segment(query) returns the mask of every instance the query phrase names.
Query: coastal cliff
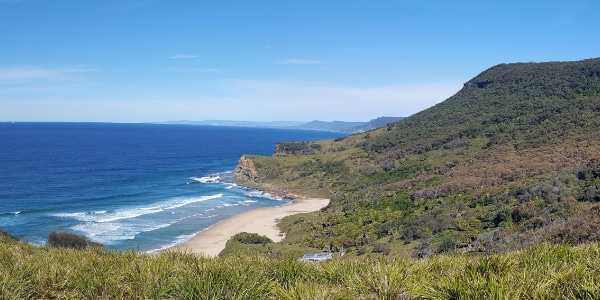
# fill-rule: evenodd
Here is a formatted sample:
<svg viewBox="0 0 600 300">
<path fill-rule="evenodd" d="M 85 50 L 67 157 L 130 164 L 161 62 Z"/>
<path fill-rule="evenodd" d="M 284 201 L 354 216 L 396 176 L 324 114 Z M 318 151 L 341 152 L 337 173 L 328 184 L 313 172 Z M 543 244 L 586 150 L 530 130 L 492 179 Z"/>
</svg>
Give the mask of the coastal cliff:
<svg viewBox="0 0 600 300">
<path fill-rule="evenodd" d="M 233 173 L 233 176 L 236 184 L 239 184 L 244 186 L 251 187 L 248 185 L 254 185 L 259 183 L 259 176 L 253 161 L 246 156 L 242 156 L 239 161 Z"/>
<path fill-rule="evenodd" d="M 234 182 L 239 185 L 246 187 L 263 191 L 271 194 L 275 196 L 290 198 L 298 198 L 299 196 L 291 193 L 287 190 L 283 188 L 264 182 L 261 178 L 252 159 L 247 156 L 243 155 L 240 159 L 233 173 Z"/>
</svg>

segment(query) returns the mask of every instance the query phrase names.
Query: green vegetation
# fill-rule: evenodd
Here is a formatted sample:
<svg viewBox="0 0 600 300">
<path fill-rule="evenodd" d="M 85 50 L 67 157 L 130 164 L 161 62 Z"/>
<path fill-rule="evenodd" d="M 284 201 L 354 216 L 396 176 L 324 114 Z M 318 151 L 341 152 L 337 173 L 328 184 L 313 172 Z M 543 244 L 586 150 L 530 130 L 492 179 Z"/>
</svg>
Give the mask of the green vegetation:
<svg viewBox="0 0 600 300">
<path fill-rule="evenodd" d="M 19 239 L 6 232 L 0 227 L 0 237 L 2 237 L 14 240 L 15 241 L 19 241 Z"/>
<path fill-rule="evenodd" d="M 461 91 L 444 102 L 400 121 L 372 131 L 334 140 L 305 143 L 285 143 L 285 147 L 278 147 L 273 157 L 245 156 L 254 163 L 256 177 L 249 181 L 236 173 L 236 181 L 268 189 L 273 186 L 283 187 L 286 193 L 332 198 L 331 204 L 318 213 L 284 218 L 280 226 L 286 235 L 283 245 L 303 247 L 308 251 L 335 251 L 343 249 L 351 255 L 373 254 L 424 257 L 434 253 L 460 251 L 479 253 L 492 253 L 516 250 L 546 242 L 574 244 L 599 241 L 600 159 L 600 58 L 574 62 L 502 64 L 488 69 L 466 83 Z"/>
<path fill-rule="evenodd" d="M 59 248 L 84 249 L 90 247 L 102 247 L 102 244 L 96 243 L 91 241 L 84 236 L 82 236 L 70 233 L 63 233 L 51 232 L 48 237 L 48 246 L 53 247 Z"/>
<path fill-rule="evenodd" d="M 358 258 L 341 258 L 319 263 L 303 263 L 293 259 L 284 259 L 265 256 L 230 256 L 216 259 L 204 258 L 189 254 L 167 252 L 156 255 L 146 255 L 130 251 L 121 253 L 95 248 L 79 250 L 63 248 L 37 247 L 15 241 L 8 237 L 0 236 L 0 298 L 5 299 L 491 299 L 598 299 L 600 295 L 600 248 L 598 244 L 575 247 L 564 245 L 544 245 L 531 249 L 510 253 L 485 256 L 474 256 L 466 254 L 436 255 L 424 260 L 407 259 L 396 256 L 381 256 L 365 255 Z"/>
<path fill-rule="evenodd" d="M 240 243 L 245 244 L 260 244 L 264 245 L 268 243 L 272 243 L 273 241 L 269 238 L 263 235 L 264 236 L 258 235 L 260 234 L 252 233 L 242 232 L 233 236 L 232 239 Z"/>
</svg>

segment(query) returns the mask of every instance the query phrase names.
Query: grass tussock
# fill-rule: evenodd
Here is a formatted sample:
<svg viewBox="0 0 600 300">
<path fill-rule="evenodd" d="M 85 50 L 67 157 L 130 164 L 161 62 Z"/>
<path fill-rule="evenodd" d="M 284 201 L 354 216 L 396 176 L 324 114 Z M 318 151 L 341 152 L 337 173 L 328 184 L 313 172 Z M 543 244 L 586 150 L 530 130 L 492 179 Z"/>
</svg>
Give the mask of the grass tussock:
<svg viewBox="0 0 600 300">
<path fill-rule="evenodd" d="M 369 257 L 341 259 L 319 263 L 302 263 L 292 259 L 282 259 L 263 256 L 235 256 L 213 259 L 175 252 L 167 252 L 156 255 L 146 255 L 134 252 L 115 252 L 98 248 L 79 250 L 36 247 L 3 238 L 0 242 L 0 299 L 7 299 L 399 299 L 600 299 L 600 250 L 598 243 L 575 247 L 564 245 L 546 245 L 522 251 L 486 256 L 460 255 L 439 255 L 421 260 L 416 260 L 394 257 Z"/>
</svg>

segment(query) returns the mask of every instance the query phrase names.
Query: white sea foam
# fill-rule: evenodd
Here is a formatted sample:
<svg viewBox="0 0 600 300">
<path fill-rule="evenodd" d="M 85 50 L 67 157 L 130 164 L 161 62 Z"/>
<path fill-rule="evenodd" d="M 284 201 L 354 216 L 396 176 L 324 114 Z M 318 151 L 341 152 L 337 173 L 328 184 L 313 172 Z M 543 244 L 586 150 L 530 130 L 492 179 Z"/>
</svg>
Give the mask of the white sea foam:
<svg viewBox="0 0 600 300">
<path fill-rule="evenodd" d="M 132 207 L 113 210 L 96 210 L 85 212 L 58 213 L 53 216 L 73 219 L 82 222 L 70 228 L 86 236 L 92 240 L 107 245 L 117 244 L 127 240 L 132 240 L 142 233 L 154 231 L 171 226 L 186 219 L 196 218 L 203 219 L 210 219 L 220 216 L 216 213 L 208 213 L 224 207 L 247 206 L 260 201 L 258 198 L 277 200 L 282 200 L 267 193 L 249 189 L 244 191 L 246 197 L 235 199 L 223 199 L 202 209 L 203 213 L 186 213 L 182 208 L 196 203 L 223 198 L 223 193 L 204 196 L 190 197 L 177 197 L 162 201 L 149 203 L 143 206 Z M 157 252 L 181 243 L 189 239 L 185 234 L 166 245 L 148 252 Z M 149 215 L 159 214 L 155 217 Z M 166 217 L 166 213 L 171 217 Z"/>
<path fill-rule="evenodd" d="M 92 239 L 95 239 L 96 236 L 100 236 L 105 234 L 109 232 L 113 232 L 119 230 L 122 226 L 118 224 L 106 223 L 81 223 L 72 227 L 72 229 L 76 231 L 81 232 Z"/>
<path fill-rule="evenodd" d="M 118 209 L 114 211 L 110 211 L 103 210 L 88 212 L 60 213 L 52 214 L 56 217 L 67 218 L 71 218 L 79 221 L 86 222 L 103 223 L 135 218 L 150 214 L 162 212 L 165 210 L 170 210 L 188 205 L 194 203 L 201 202 L 213 199 L 221 198 L 224 194 L 215 194 L 215 195 L 186 198 L 175 198 L 159 203 L 154 203 L 155 205 L 147 207 L 135 207 L 123 209 Z"/>
<path fill-rule="evenodd" d="M 106 216 L 103 215 L 92 221 L 100 223 L 111 222 L 117 221 L 136 218 L 144 215 L 156 213 L 164 211 L 159 206 L 154 208 L 138 208 L 118 210 L 112 213 L 106 214 Z"/>
<path fill-rule="evenodd" d="M 12 212 L 6 212 L 0 213 L 0 217 L 3 216 L 17 216 L 21 214 L 21 211 L 16 211 Z"/>
<path fill-rule="evenodd" d="M 252 203 L 256 203 L 259 201 L 255 200 L 250 200 L 246 199 L 248 200 L 239 201 L 238 203 L 241 205 L 250 205 Z"/>
<path fill-rule="evenodd" d="M 221 172 L 200 177 L 189 177 L 193 181 L 187 184 L 195 183 L 214 184 L 219 184 L 226 185 L 228 189 L 237 185 L 233 181 L 232 171 L 227 171 L 225 172 Z"/>
<path fill-rule="evenodd" d="M 249 205 L 253 203 L 257 203 L 259 201 L 255 200 L 245 199 L 246 200 L 241 200 L 233 202 L 228 202 L 220 203 L 217 207 L 217 208 L 228 207 L 243 205 L 245 206 Z"/>
<path fill-rule="evenodd" d="M 176 237 L 173 242 L 161 247 L 162 248 L 151 250 L 149 250 L 145 253 L 152 254 L 157 254 L 161 251 L 187 242 L 195 236 L 209 229 L 215 225 L 217 224 L 213 224 L 197 232 L 190 234 L 181 235 Z"/>
<path fill-rule="evenodd" d="M 212 215 L 205 216 L 199 217 L 203 219 L 208 219 L 213 218 L 219 216 L 219 214 L 214 214 Z"/>
<path fill-rule="evenodd" d="M 206 196 L 187 198 L 183 198 L 175 199 L 171 200 L 169 204 L 165 209 L 168 209 L 166 210 L 177 208 L 194 203 L 201 202 L 214 199 L 220 198 L 224 195 L 222 194 L 215 194 L 217 195 Z"/>
<path fill-rule="evenodd" d="M 194 217 L 207 218 L 212 218 L 218 215 L 204 216 L 200 214 L 185 215 L 179 218 L 143 217 L 147 215 L 170 211 L 168 214 L 174 216 L 182 212 L 176 209 L 195 203 L 221 198 L 224 194 L 216 194 L 207 196 L 180 198 L 174 198 L 142 207 L 135 207 L 111 211 L 101 210 L 89 212 L 59 213 L 53 216 L 65 218 L 71 218 L 82 222 L 72 227 L 72 229 L 83 234 L 96 242 L 109 245 L 113 244 L 119 241 L 135 239 L 140 233 L 152 231 L 171 226 L 186 219 Z"/>
<path fill-rule="evenodd" d="M 126 240 L 131 240 L 141 233 L 148 232 L 171 226 L 176 223 L 181 221 L 181 219 L 173 220 L 167 222 L 161 222 L 131 223 L 133 222 L 123 223 L 114 222 L 112 223 L 83 223 L 72 227 L 73 230 L 80 232 L 94 241 L 104 244 L 112 244 L 119 241 Z"/>
<path fill-rule="evenodd" d="M 281 200 L 284 198 L 277 196 L 275 196 L 269 193 L 264 192 L 257 190 L 247 189 L 249 190 L 245 192 L 245 195 L 251 197 L 256 197 L 265 198 L 273 200 Z"/>
<path fill-rule="evenodd" d="M 198 177 L 192 177 L 189 179 L 202 183 L 219 183 L 223 182 L 223 179 L 218 175 L 208 175 L 210 176 Z"/>
<path fill-rule="evenodd" d="M 154 206 L 152 207 L 143 207 L 140 209 L 145 210 L 152 210 L 161 209 L 161 206 Z"/>
<path fill-rule="evenodd" d="M 53 216 L 64 218 L 71 218 L 79 221 L 86 222 L 103 223 L 112 222 L 120 220 L 136 218 L 137 217 L 158 212 L 163 211 L 163 209 L 159 207 L 154 208 L 136 208 L 120 209 L 110 212 L 104 211 L 100 211 L 100 213 L 92 212 L 61 213 L 53 214 Z"/>
</svg>

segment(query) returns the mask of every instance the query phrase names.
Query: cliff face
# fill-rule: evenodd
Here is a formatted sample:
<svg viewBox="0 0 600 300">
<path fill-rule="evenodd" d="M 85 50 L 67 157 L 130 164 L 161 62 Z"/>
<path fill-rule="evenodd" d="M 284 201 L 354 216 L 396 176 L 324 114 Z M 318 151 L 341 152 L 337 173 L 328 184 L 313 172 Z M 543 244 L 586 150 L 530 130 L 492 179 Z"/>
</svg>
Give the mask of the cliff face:
<svg viewBox="0 0 600 300">
<path fill-rule="evenodd" d="M 293 195 L 289 193 L 285 188 L 279 187 L 273 185 L 262 181 L 252 159 L 246 156 L 242 156 L 239 161 L 233 173 L 234 182 L 239 185 L 250 188 L 260 190 L 266 192 L 275 196 L 284 197 L 295 198 L 299 195 Z"/>
<path fill-rule="evenodd" d="M 245 156 L 242 156 L 239 161 L 233 173 L 233 176 L 236 183 L 243 186 L 250 187 L 259 183 L 259 178 L 258 173 L 254 165 L 254 162 L 249 158 Z"/>
</svg>

